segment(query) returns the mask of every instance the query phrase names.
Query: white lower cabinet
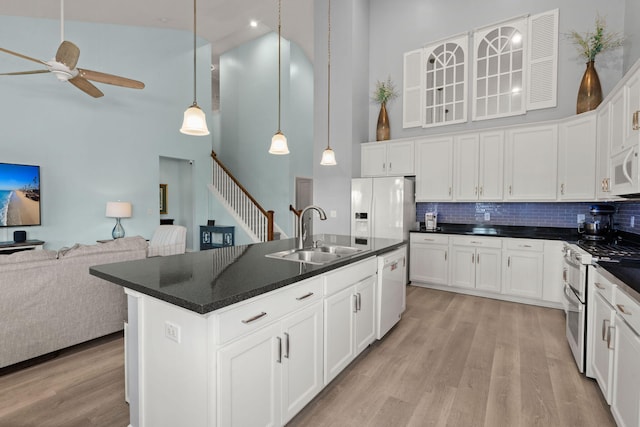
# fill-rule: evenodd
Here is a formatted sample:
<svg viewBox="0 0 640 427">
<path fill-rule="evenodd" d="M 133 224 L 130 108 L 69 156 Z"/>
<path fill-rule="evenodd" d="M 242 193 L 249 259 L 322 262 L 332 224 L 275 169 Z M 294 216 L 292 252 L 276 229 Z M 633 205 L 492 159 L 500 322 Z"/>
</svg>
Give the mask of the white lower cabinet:
<svg viewBox="0 0 640 427">
<path fill-rule="evenodd" d="M 589 336 L 592 341 L 592 347 L 591 366 L 593 375 L 597 382 L 607 403 L 611 404 L 611 386 L 612 382 L 614 354 L 613 347 L 615 320 L 615 310 L 600 292 L 594 292 L 594 300 L 591 306 L 594 310 L 593 315 L 593 328 Z"/>
<path fill-rule="evenodd" d="M 622 320 L 622 316 L 618 314 L 616 320 L 615 332 L 614 373 L 611 409 L 613 415 L 619 427 L 640 427 L 640 337 Z"/>
<path fill-rule="evenodd" d="M 323 316 L 322 303 L 318 302 L 284 318 L 279 322 L 261 329 L 222 348 L 218 353 L 219 375 L 218 387 L 219 405 L 219 425 L 230 426 L 273 426 L 285 424 L 311 400 L 323 387 L 322 378 Z"/>
<path fill-rule="evenodd" d="M 451 285 L 461 287 L 471 288 L 496 292 L 500 292 L 501 288 L 501 266 L 502 252 L 501 250 L 502 240 L 493 238 L 480 238 L 452 237 L 451 256 Z"/>
<path fill-rule="evenodd" d="M 324 359 L 324 385 L 328 384 L 334 378 L 363 350 L 375 340 L 375 287 L 377 276 L 373 275 L 353 285 L 339 291 L 325 298 L 324 307 L 325 350 Z"/>
<path fill-rule="evenodd" d="M 504 293 L 510 295 L 535 299 L 542 299 L 544 258 L 544 244 L 542 241 L 526 239 L 508 239 L 506 247 L 508 248 L 504 253 Z"/>
<path fill-rule="evenodd" d="M 413 282 L 423 282 L 433 284 L 448 285 L 448 265 L 449 237 L 445 235 L 441 235 L 417 233 L 411 233 L 410 238 L 410 248 L 409 279 Z"/>
</svg>

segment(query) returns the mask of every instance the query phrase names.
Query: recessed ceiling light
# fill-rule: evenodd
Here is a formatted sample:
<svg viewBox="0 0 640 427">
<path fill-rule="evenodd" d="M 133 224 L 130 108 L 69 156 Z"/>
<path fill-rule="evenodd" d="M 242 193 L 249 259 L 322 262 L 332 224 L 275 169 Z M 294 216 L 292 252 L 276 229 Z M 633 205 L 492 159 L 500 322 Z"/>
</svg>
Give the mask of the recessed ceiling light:
<svg viewBox="0 0 640 427">
<path fill-rule="evenodd" d="M 258 22 L 256 20 L 252 20 L 250 21 L 250 25 L 252 28 L 256 28 L 258 26 Z"/>
</svg>

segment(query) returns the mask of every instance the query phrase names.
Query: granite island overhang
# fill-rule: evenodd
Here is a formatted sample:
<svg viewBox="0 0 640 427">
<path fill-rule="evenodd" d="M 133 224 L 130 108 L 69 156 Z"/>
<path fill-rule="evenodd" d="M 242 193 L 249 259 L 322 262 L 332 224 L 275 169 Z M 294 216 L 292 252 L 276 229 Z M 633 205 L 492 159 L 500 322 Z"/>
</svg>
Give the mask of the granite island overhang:
<svg viewBox="0 0 640 427">
<path fill-rule="evenodd" d="M 324 265 L 315 265 L 268 258 L 267 254 L 296 248 L 296 239 L 289 239 L 189 253 L 174 256 L 149 258 L 141 260 L 94 266 L 89 269 L 91 274 L 113 283 L 200 314 L 205 314 L 236 303 L 330 271 L 372 256 L 376 256 L 393 250 L 408 242 L 402 240 L 380 238 L 360 239 L 350 236 L 325 234 L 314 236 L 314 239 L 337 245 L 356 247 L 364 250 L 355 254 Z"/>
</svg>

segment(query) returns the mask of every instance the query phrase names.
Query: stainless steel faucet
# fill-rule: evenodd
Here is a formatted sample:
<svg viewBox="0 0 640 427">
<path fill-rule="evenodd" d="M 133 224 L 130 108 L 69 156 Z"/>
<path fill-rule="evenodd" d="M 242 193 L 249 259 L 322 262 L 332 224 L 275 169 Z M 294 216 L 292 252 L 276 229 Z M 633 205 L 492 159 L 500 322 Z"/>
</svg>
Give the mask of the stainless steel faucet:
<svg viewBox="0 0 640 427">
<path fill-rule="evenodd" d="M 306 207 L 302 210 L 298 219 L 298 230 L 297 243 L 298 249 L 304 249 L 304 245 L 306 238 L 306 227 L 304 223 L 304 216 L 307 211 L 312 209 L 317 211 L 321 220 L 326 220 L 327 218 L 325 211 L 321 208 L 315 205 L 311 205 Z"/>
</svg>

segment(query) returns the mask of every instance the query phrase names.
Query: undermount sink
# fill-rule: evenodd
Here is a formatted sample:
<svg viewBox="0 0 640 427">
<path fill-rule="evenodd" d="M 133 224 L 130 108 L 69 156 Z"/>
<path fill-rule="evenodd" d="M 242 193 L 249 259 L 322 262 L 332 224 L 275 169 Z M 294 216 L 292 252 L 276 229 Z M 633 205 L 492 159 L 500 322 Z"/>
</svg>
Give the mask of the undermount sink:
<svg viewBox="0 0 640 427">
<path fill-rule="evenodd" d="M 343 246 L 324 245 L 313 248 L 295 249 L 281 251 L 265 255 L 266 257 L 304 263 L 319 265 L 323 265 L 357 253 L 363 251 L 361 249 Z"/>
</svg>

